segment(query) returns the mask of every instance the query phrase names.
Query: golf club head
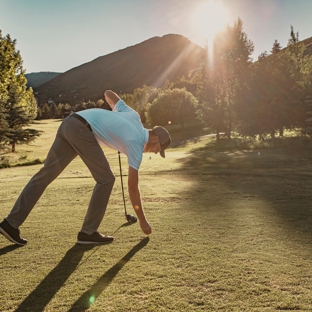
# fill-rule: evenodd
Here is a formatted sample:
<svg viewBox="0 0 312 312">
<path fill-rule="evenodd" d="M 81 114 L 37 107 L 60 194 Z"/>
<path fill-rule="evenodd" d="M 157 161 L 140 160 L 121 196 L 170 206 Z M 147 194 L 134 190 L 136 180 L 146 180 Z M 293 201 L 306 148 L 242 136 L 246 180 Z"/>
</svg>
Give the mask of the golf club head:
<svg viewBox="0 0 312 312">
<path fill-rule="evenodd" d="M 126 218 L 129 224 L 132 224 L 137 222 L 137 218 L 133 215 L 128 214 L 127 213 Z"/>
</svg>

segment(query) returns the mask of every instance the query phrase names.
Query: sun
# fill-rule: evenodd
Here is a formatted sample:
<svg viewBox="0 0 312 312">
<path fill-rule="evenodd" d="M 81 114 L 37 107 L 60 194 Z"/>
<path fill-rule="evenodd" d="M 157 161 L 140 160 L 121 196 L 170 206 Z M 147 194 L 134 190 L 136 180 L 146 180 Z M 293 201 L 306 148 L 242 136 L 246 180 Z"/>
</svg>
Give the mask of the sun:
<svg viewBox="0 0 312 312">
<path fill-rule="evenodd" d="M 229 15 L 227 10 L 221 2 L 216 1 L 212 0 L 208 0 L 203 3 L 198 7 L 194 13 L 193 18 L 193 24 L 199 37 L 210 42 L 214 39 L 215 35 L 225 29 L 225 28 L 228 23 L 228 15 Z"/>
</svg>

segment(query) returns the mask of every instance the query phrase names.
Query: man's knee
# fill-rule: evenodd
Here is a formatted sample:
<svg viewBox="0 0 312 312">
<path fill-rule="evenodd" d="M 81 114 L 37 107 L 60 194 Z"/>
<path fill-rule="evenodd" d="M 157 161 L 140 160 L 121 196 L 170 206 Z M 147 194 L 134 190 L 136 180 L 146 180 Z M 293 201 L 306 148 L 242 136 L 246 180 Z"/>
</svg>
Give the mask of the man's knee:
<svg viewBox="0 0 312 312">
<path fill-rule="evenodd" d="M 109 185 L 113 186 L 115 181 L 115 177 L 113 173 L 112 173 L 108 175 L 107 175 L 98 181 L 97 182 L 101 184 Z"/>
<path fill-rule="evenodd" d="M 114 174 L 112 174 L 110 178 L 111 178 L 111 183 L 113 186 L 115 182 L 115 178 L 116 179 Z"/>
</svg>

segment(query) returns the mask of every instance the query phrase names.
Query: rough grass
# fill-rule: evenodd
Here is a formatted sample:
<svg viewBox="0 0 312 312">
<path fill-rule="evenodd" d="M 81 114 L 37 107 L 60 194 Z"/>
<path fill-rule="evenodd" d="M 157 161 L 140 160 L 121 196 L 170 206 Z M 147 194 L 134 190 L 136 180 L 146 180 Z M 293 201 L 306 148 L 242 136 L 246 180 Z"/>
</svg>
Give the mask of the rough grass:
<svg viewBox="0 0 312 312">
<path fill-rule="evenodd" d="M 138 224 L 124 227 L 124 220 L 117 152 L 106 152 L 117 178 L 107 212 L 99 230 L 115 236 L 115 241 L 111 245 L 89 248 L 75 245 L 76 237 L 84 217 L 94 182 L 86 168 L 79 159 L 74 160 L 64 172 L 48 188 L 21 228 L 22 235 L 29 239 L 29 245 L 19 248 L 0 237 L 0 267 L 1 272 L 0 311 L 286 311 L 312 311 L 312 221 L 311 204 L 312 196 L 311 149 L 300 144 L 288 146 L 253 149 L 228 148 L 225 140 L 217 144 L 209 136 L 177 146 L 168 150 L 166 159 L 156 156 L 144 155 L 140 183 L 147 216 L 153 228 L 153 233 L 147 238 L 141 231 Z M 0 186 L 0 212 L 3 217 L 9 212 L 14 201 L 27 181 L 42 165 L 1 169 Z M 122 158 L 123 166 L 126 174 L 126 159 Z M 127 207 L 130 213 L 132 209 L 127 200 Z"/>
<path fill-rule="evenodd" d="M 29 127 L 35 129 L 42 131 L 41 136 L 33 142 L 29 144 L 17 145 L 15 153 L 11 153 L 10 146 L 0 148 L 0 168 L 7 168 L 17 166 L 26 165 L 41 164 L 44 162 L 48 149 L 52 143 L 55 137 L 56 131 L 60 124 L 61 120 L 55 119 L 47 120 L 34 121 L 34 123 Z"/>
</svg>

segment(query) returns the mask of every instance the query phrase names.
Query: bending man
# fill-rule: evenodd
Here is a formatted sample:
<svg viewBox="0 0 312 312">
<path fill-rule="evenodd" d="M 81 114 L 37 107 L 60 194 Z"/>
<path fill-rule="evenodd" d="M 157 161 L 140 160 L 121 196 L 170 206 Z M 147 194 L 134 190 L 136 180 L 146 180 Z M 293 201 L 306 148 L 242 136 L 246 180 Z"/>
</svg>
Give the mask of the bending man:
<svg viewBox="0 0 312 312">
<path fill-rule="evenodd" d="M 145 129 L 142 124 L 138 113 L 125 104 L 116 93 L 108 89 L 103 95 L 113 111 L 98 108 L 94 108 L 77 112 L 70 115 L 62 122 L 57 132 L 55 140 L 49 151 L 43 167 L 30 180 L 18 198 L 10 213 L 0 224 L 0 233 L 13 242 L 20 245 L 25 245 L 28 241 L 21 237 L 19 229 L 47 187 L 66 167 L 78 154 L 90 171 L 96 182 L 82 227 L 77 238 L 79 244 L 101 244 L 113 242 L 113 237 L 103 235 L 97 231 L 104 216 L 115 178 L 110 166 L 100 145 L 105 145 L 126 155 L 128 159 L 128 184 L 129 196 L 139 221 L 142 231 L 146 234 L 151 234 L 151 227 L 145 215 L 139 188 L 139 169 L 144 152 L 153 153 L 166 157 L 164 151 L 171 143 L 171 137 L 165 128 L 157 126 L 152 129 Z"/>
</svg>

